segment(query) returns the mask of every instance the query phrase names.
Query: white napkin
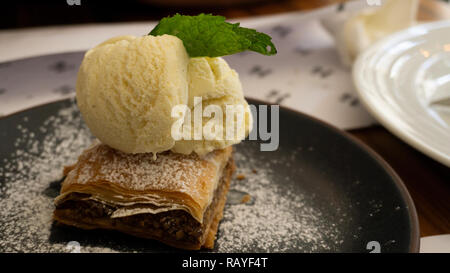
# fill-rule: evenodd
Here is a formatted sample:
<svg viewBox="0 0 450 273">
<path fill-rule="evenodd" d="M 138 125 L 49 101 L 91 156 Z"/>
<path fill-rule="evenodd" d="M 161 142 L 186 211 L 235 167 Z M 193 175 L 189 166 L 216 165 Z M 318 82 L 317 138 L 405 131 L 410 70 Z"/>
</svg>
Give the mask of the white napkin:
<svg viewBox="0 0 450 273">
<path fill-rule="evenodd" d="M 341 61 L 346 66 L 351 67 L 358 55 L 378 40 L 388 35 L 411 26 L 416 23 L 417 12 L 419 4 L 419 0 L 385 0 L 383 4 L 379 6 L 369 6 L 361 10 L 355 11 L 344 11 L 335 16 L 325 17 L 321 20 L 323 25 L 335 39 L 336 49 L 338 50 Z"/>
</svg>

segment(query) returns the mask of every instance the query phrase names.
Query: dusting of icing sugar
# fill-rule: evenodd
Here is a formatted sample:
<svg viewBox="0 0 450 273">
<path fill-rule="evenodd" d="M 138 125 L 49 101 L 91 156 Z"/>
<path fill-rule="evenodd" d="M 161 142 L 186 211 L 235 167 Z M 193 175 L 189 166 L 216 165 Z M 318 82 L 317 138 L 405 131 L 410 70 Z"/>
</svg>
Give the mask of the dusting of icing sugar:
<svg viewBox="0 0 450 273">
<path fill-rule="evenodd" d="M 238 173 L 244 175 L 245 179 L 234 179 L 230 189 L 231 195 L 233 191 L 248 193 L 251 197 L 252 202 L 229 205 L 225 206 L 224 217 L 219 227 L 217 242 L 217 251 L 222 252 L 327 252 L 335 250 L 342 241 L 341 232 L 324 219 L 321 211 L 312 204 L 312 198 L 294 191 L 286 185 L 282 187 L 278 184 L 272 182 L 276 179 L 268 165 L 279 162 L 268 162 L 266 166 L 261 166 L 261 162 L 242 153 L 236 148 L 235 159 L 237 163 Z"/>
<path fill-rule="evenodd" d="M 79 175 L 76 183 L 83 184 L 93 180 L 103 180 L 122 185 L 127 188 L 138 191 L 142 191 L 150 189 L 155 190 L 169 190 L 186 192 L 194 188 L 189 186 L 196 182 L 196 178 L 201 175 L 204 170 L 201 166 L 202 164 L 196 155 L 182 156 L 169 153 L 160 153 L 155 161 L 151 153 L 129 155 L 100 144 L 85 152 L 81 156 L 81 167 L 77 166 Z M 95 168 L 100 164 L 100 169 Z"/>
<path fill-rule="evenodd" d="M 53 189 L 49 186 L 61 179 L 63 166 L 74 163 L 80 152 L 92 142 L 92 138 L 86 128 L 80 127 L 81 120 L 76 107 L 74 103 L 72 106 L 61 109 L 58 114 L 47 119 L 37 131 L 46 135 L 43 141 L 36 140 L 36 133 L 30 131 L 27 126 L 28 118 L 24 118 L 23 122 L 16 127 L 21 132 L 21 137 L 16 139 L 14 145 L 16 149 L 9 159 L 4 159 L 0 164 L 0 252 L 68 252 L 67 243 L 50 243 L 49 238 L 51 234 L 52 220 L 52 214 L 54 209 L 53 200 L 59 189 Z M 92 247 L 88 251 L 109 251 L 107 249 Z"/>
<path fill-rule="evenodd" d="M 73 240 L 80 240 L 81 252 L 150 251 L 160 250 L 165 251 L 171 250 L 141 239 L 136 240 L 129 236 L 122 237 L 115 233 L 89 231 L 63 230 L 55 229 L 52 223 L 52 214 L 54 209 L 53 200 L 59 193 L 59 182 L 62 177 L 62 170 L 64 166 L 75 163 L 81 151 L 89 146 L 93 139 L 88 130 L 83 124 L 76 105 L 72 104 L 63 108 L 55 115 L 48 118 L 38 129 L 32 132 L 27 125 L 29 121 L 24 120 L 16 126 L 22 135 L 14 142 L 15 152 L 0 164 L 0 252 L 69 252 L 68 243 Z M 251 199 L 248 203 L 227 204 L 224 211 L 224 218 L 219 227 L 215 251 L 224 252 L 304 252 L 331 251 L 342 241 L 341 232 L 321 218 L 322 214 L 312 203 L 310 198 L 274 182 L 275 176 L 269 165 L 276 163 L 270 161 L 264 162 L 246 155 L 238 146 L 234 156 L 238 168 L 236 173 L 245 175 L 245 179 L 231 181 L 231 189 L 250 194 Z M 38 139 L 37 134 L 44 135 L 43 139 Z"/>
<path fill-rule="evenodd" d="M 82 153 L 77 164 L 64 182 L 63 192 L 70 192 L 70 185 L 92 183 L 99 181 L 106 181 L 121 188 L 125 188 L 129 194 L 142 196 L 142 194 L 150 191 L 179 192 L 186 193 L 202 207 L 206 208 L 213 197 L 213 193 L 216 187 L 223 168 L 228 159 L 230 153 L 229 149 L 213 151 L 212 155 L 201 158 L 195 154 L 185 155 L 169 152 L 161 153 L 154 161 L 152 153 L 140 154 L 127 154 L 113 149 L 103 144 L 98 143 Z"/>
</svg>

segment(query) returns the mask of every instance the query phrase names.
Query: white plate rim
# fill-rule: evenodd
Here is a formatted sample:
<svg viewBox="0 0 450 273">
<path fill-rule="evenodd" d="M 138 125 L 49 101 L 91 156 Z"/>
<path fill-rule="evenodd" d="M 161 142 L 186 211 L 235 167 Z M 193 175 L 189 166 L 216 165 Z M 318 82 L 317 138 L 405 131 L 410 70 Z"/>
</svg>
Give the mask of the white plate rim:
<svg viewBox="0 0 450 273">
<path fill-rule="evenodd" d="M 361 79 L 362 77 L 361 72 L 365 64 L 372 54 L 378 50 L 394 40 L 400 41 L 405 39 L 422 35 L 419 29 L 437 29 L 446 27 L 450 28 L 450 19 L 441 21 L 417 25 L 395 33 L 376 42 L 358 56 L 352 68 L 352 76 L 356 92 L 361 101 L 369 112 L 377 120 L 392 133 L 421 152 L 449 167 L 450 167 L 450 154 L 446 154 L 439 151 L 432 145 L 416 138 L 414 135 L 405 130 L 401 130 L 397 124 L 391 118 L 384 114 L 382 110 L 373 102 L 370 93 L 364 91 L 365 87 Z"/>
</svg>

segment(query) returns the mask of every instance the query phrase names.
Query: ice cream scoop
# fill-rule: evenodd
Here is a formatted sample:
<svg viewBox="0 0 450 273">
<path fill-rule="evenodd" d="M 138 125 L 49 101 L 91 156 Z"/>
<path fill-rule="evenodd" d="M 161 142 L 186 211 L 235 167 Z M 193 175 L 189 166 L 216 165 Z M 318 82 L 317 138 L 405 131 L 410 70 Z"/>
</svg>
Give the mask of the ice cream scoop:
<svg viewBox="0 0 450 273">
<path fill-rule="evenodd" d="M 82 62 L 78 75 L 76 90 L 77 101 L 79 108 L 86 123 L 94 135 L 104 143 L 114 148 L 127 153 L 160 152 L 169 150 L 174 146 L 175 142 L 171 135 L 171 126 L 175 119 L 171 115 L 171 108 L 178 104 L 186 104 L 188 97 L 187 69 L 189 58 L 181 40 L 174 36 L 163 35 L 161 36 L 145 36 L 139 37 L 129 36 L 115 37 L 95 47 L 87 52 Z"/>
<path fill-rule="evenodd" d="M 189 94 L 188 104 L 191 116 L 189 120 L 191 123 L 191 128 L 194 128 L 194 108 L 196 107 L 195 98 L 201 97 L 201 107 L 204 111 L 208 106 L 212 105 L 220 107 L 223 116 L 221 120 L 216 120 L 207 117 L 202 119 L 202 126 L 205 127 L 208 122 L 210 126 L 218 125 L 222 127 L 222 134 L 209 139 L 204 137 L 200 140 L 195 140 L 192 132 L 190 140 L 181 140 L 177 141 L 171 151 L 179 153 L 188 154 L 192 152 L 203 155 L 215 149 L 220 149 L 240 142 L 244 137 L 248 135 L 252 128 L 252 117 L 247 103 L 243 95 L 242 86 L 237 72 L 229 67 L 227 63 L 223 58 L 217 57 L 213 58 L 205 57 L 191 59 L 188 66 Z M 243 122 L 240 126 L 236 126 L 238 113 L 227 112 L 227 106 L 242 106 L 242 108 L 236 108 L 237 112 L 243 109 Z M 226 124 L 226 117 L 231 114 L 235 124 Z M 227 139 L 226 132 L 227 128 L 232 129 L 233 133 Z"/>
<path fill-rule="evenodd" d="M 238 74 L 221 58 L 189 58 L 181 40 L 172 35 L 153 36 L 149 35 L 140 37 L 124 36 L 112 38 L 100 44 L 87 52 L 79 69 L 76 91 L 78 106 L 86 123 L 94 135 L 102 142 L 111 147 L 126 153 L 157 153 L 169 150 L 180 153 L 187 154 L 194 152 L 203 155 L 215 149 L 219 149 L 240 142 L 249 132 L 252 122 L 247 103 L 244 98 Z M 246 113 L 243 125 L 236 129 L 245 133 L 233 139 L 220 138 L 196 140 L 175 140 L 171 134 L 172 125 L 179 119 L 170 114 L 175 105 L 185 105 L 190 109 L 195 108 L 194 97 L 201 97 L 203 108 L 213 104 L 225 110 L 227 105 L 244 105 Z M 207 123 L 210 119 L 204 117 L 203 122 Z"/>
</svg>

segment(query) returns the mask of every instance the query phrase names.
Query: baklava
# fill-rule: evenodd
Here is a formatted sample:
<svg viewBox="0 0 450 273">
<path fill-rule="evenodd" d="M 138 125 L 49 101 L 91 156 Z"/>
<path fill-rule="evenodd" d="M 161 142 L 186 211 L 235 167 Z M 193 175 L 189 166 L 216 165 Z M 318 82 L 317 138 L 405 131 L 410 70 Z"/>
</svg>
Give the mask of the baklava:
<svg viewBox="0 0 450 273">
<path fill-rule="evenodd" d="M 235 167 L 232 157 L 232 147 L 214 151 L 202 157 L 195 154 L 187 155 L 165 152 L 158 154 L 156 161 L 151 153 L 129 154 L 118 151 L 103 144 L 95 144 L 81 154 L 76 164 L 65 168 L 66 177 L 62 184 L 60 195 L 55 200 L 54 219 L 60 223 L 84 229 L 109 229 L 119 231 L 140 237 L 158 240 L 173 247 L 195 250 L 202 248 L 213 248 L 219 222 L 221 220 L 231 177 Z"/>
</svg>

